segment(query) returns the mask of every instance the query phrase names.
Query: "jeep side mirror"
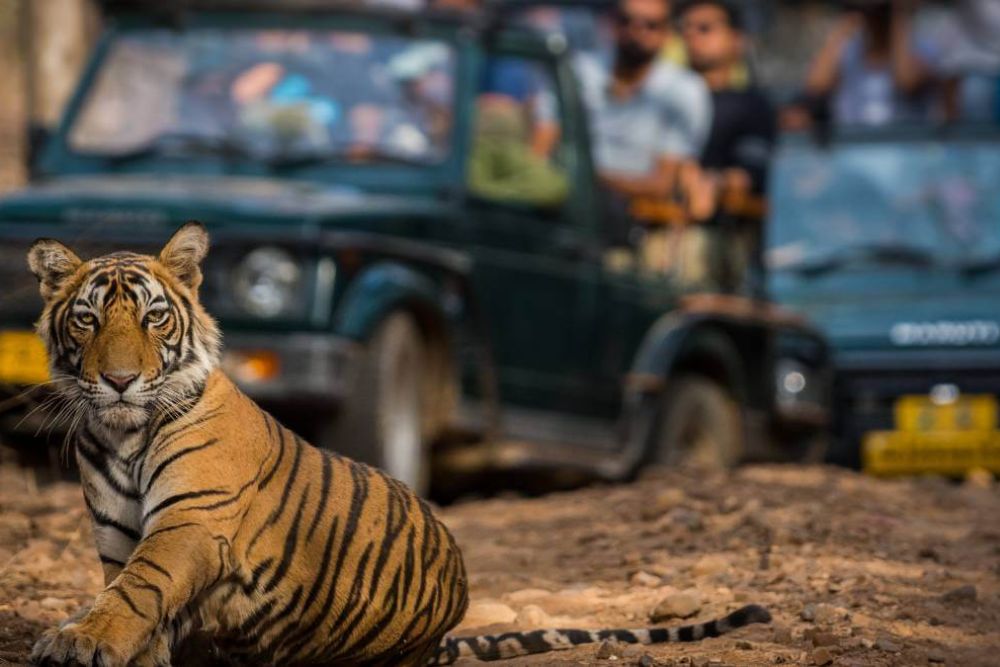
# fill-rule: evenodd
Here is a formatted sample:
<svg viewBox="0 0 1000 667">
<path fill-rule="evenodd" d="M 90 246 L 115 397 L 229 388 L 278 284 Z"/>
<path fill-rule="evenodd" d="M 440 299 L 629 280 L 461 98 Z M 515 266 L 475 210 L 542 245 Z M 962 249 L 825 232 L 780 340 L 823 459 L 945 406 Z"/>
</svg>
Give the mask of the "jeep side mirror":
<svg viewBox="0 0 1000 667">
<path fill-rule="evenodd" d="M 27 130 L 26 162 L 29 178 L 32 179 L 38 175 L 38 162 L 42 153 L 52 134 L 49 128 L 37 123 L 30 123 Z"/>
</svg>

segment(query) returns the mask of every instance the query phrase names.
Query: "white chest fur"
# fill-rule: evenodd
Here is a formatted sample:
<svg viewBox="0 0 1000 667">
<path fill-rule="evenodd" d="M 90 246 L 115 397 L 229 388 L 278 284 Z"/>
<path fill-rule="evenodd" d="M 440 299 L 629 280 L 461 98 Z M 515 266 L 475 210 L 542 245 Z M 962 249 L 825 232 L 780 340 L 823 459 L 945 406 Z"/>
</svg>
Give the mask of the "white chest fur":
<svg viewBox="0 0 1000 667">
<path fill-rule="evenodd" d="M 80 468 L 84 496 L 93 521 L 96 543 L 103 563 L 119 565 L 125 563 L 139 540 L 141 528 L 141 501 L 133 473 L 144 438 L 144 433 L 122 434 L 107 433 L 100 429 L 85 427 L 78 437 L 76 457 Z"/>
</svg>

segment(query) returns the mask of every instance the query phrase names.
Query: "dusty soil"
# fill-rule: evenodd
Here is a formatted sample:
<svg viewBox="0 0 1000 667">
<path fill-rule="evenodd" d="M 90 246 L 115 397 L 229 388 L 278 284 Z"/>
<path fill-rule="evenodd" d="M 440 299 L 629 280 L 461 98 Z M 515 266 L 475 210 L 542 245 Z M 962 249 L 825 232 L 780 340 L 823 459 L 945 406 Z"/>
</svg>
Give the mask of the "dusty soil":
<svg viewBox="0 0 1000 667">
<path fill-rule="evenodd" d="M 1000 489 L 987 477 L 958 485 L 935 479 L 887 482 L 826 468 L 751 467 L 730 475 L 707 477 L 660 472 L 626 486 L 601 486 L 534 499 L 504 498 L 456 504 L 440 512 L 464 549 L 474 601 L 460 632 L 537 628 L 541 626 L 636 627 L 648 624 L 651 611 L 666 597 L 688 618 L 663 621 L 669 625 L 717 617 L 751 601 L 766 605 L 775 615 L 772 625 L 747 627 L 726 637 L 690 644 L 634 648 L 614 647 L 582 647 L 553 655 L 513 660 L 510 665 L 636 664 L 697 665 L 828 664 L 841 665 L 997 665 L 1000 641 Z M 22 662 L 37 634 L 90 600 L 100 588 L 99 569 L 78 487 L 65 482 L 39 487 L 31 471 L 0 465 L 0 664 Z"/>
</svg>

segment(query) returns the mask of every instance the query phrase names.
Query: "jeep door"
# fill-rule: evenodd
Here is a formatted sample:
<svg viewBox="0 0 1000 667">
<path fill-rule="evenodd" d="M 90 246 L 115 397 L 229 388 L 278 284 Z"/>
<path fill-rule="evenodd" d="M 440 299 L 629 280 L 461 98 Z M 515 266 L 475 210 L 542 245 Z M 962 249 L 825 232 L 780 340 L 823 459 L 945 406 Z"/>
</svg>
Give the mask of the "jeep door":
<svg viewBox="0 0 1000 667">
<path fill-rule="evenodd" d="M 583 120 L 568 65 L 527 42 L 500 39 L 487 52 L 479 65 L 478 94 L 472 102 L 474 120 L 468 160 L 468 243 L 475 265 L 473 280 L 486 320 L 508 435 L 514 425 L 531 432 L 520 434 L 538 440 L 563 438 L 567 416 L 595 415 L 601 392 L 594 387 L 593 323 L 599 309 L 595 300 L 599 267 L 594 258 L 592 229 L 589 221 L 593 213 L 592 192 L 581 191 L 579 174 L 591 169 L 586 144 L 580 141 Z"/>
</svg>

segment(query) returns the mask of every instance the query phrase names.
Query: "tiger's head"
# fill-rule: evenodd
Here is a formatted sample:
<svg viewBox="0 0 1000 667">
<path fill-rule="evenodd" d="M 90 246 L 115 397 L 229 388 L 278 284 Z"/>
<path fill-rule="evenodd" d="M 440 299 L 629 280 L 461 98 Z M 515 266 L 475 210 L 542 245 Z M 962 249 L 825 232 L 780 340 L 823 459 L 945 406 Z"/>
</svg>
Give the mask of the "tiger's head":
<svg viewBox="0 0 1000 667">
<path fill-rule="evenodd" d="M 135 430 L 143 427 L 155 414 L 169 412 L 175 405 L 198 394 L 210 372 L 218 365 L 220 341 L 218 326 L 198 302 L 198 288 L 203 278 L 199 267 L 208 250 L 208 235 L 201 223 L 189 222 L 178 230 L 156 257 L 121 251 L 85 262 L 61 242 L 49 239 L 36 240 L 28 252 L 28 266 L 38 279 L 45 308 L 35 328 L 45 343 L 56 391 L 109 430 Z"/>
</svg>

